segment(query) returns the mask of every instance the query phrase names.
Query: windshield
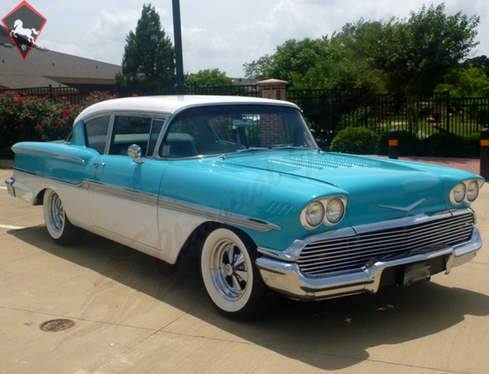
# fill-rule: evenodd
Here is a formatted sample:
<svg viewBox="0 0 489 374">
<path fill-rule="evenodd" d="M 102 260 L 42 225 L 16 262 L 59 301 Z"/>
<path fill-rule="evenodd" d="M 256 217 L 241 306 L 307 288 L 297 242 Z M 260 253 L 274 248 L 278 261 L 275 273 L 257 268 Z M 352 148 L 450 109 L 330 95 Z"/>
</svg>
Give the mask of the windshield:
<svg viewBox="0 0 489 374">
<path fill-rule="evenodd" d="M 179 113 L 171 122 L 167 130 L 159 152 L 159 156 L 172 158 L 189 157 L 203 155 L 217 155 L 237 152 L 267 150 L 278 148 L 316 149 L 317 146 L 306 125 L 298 109 L 278 106 L 248 105 L 220 105 L 222 106 L 192 108 Z"/>
</svg>

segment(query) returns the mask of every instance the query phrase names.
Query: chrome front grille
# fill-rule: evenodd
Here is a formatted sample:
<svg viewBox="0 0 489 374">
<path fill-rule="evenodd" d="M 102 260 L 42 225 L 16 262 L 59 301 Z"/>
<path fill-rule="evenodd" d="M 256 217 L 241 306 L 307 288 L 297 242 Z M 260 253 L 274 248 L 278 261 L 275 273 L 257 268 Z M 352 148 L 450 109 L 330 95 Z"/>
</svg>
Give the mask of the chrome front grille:
<svg viewBox="0 0 489 374">
<path fill-rule="evenodd" d="M 380 260 L 387 257 L 401 256 L 405 253 L 415 251 L 428 251 L 432 248 L 438 248 L 442 246 L 453 246 L 470 240 L 474 225 L 474 216 L 472 212 L 437 219 L 411 225 L 358 234 L 354 236 L 314 241 L 307 244 L 302 250 L 297 263 L 303 274 L 309 276 L 322 276 L 326 274 L 349 270 L 358 270 L 371 261 Z"/>
</svg>

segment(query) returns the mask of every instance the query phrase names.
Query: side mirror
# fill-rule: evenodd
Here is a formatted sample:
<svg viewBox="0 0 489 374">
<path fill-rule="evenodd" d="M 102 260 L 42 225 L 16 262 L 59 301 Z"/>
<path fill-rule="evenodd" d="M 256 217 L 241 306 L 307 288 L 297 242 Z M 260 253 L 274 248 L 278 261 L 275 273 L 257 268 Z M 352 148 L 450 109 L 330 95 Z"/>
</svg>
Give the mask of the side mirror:
<svg viewBox="0 0 489 374">
<path fill-rule="evenodd" d="M 141 147 L 136 144 L 132 144 L 132 145 L 128 147 L 128 149 L 127 153 L 129 157 L 133 158 L 134 162 L 138 163 L 136 164 L 141 164 L 145 162 L 141 157 L 142 150 L 141 152 Z"/>
</svg>

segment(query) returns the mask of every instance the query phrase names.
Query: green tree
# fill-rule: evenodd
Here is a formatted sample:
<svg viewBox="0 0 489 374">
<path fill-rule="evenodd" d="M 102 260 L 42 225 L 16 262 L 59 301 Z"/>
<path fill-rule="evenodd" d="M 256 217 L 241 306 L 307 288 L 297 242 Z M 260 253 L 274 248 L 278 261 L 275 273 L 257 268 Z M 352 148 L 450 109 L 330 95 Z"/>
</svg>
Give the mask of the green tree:
<svg viewBox="0 0 489 374">
<path fill-rule="evenodd" d="M 122 63 L 122 72 L 115 77 L 119 88 L 126 89 L 145 94 L 147 93 L 151 94 L 160 93 L 164 89 L 175 84 L 175 54 L 172 42 L 166 35 L 164 30 L 161 25 L 159 14 L 155 10 L 150 4 L 144 4 L 142 10 L 141 17 L 138 21 L 135 32 L 131 30 L 126 38 L 126 45 L 124 51 Z"/>
<path fill-rule="evenodd" d="M 288 40 L 276 48 L 275 54 L 271 56 L 266 55 L 251 63 L 243 65 L 246 78 L 257 79 L 264 79 L 273 78 L 287 81 L 293 86 L 295 79 L 303 76 L 321 60 L 327 54 L 328 46 L 328 41 L 326 38 L 320 39 L 314 39 L 306 38 L 300 41 L 294 39 Z"/>
<path fill-rule="evenodd" d="M 383 70 L 387 86 L 391 92 L 398 91 L 399 87 L 409 95 L 417 93 L 430 92 L 459 64 L 478 43 L 473 40 L 477 34 L 476 29 L 480 18 L 475 16 L 468 17 L 460 12 L 449 17 L 444 13 L 445 7 L 443 3 L 437 6 L 423 7 L 418 13 L 412 12 L 407 20 L 391 20 L 383 25 L 383 30 L 379 34 L 377 44 L 373 43 L 367 45 L 372 48 L 367 52 L 372 54 L 372 67 Z"/>
<path fill-rule="evenodd" d="M 261 57 L 257 60 L 252 61 L 251 63 L 247 63 L 243 64 L 244 77 L 249 79 L 253 79 L 262 80 L 267 79 L 267 73 L 271 66 L 273 62 L 273 57 L 267 54 L 267 55 Z"/>
<path fill-rule="evenodd" d="M 464 60 L 463 66 L 465 69 L 474 68 L 478 68 L 482 69 L 487 76 L 489 76 L 489 59 L 486 55 L 483 55 L 468 59 Z"/>
<path fill-rule="evenodd" d="M 352 24 L 347 24 L 332 42 L 346 49 L 350 59 L 366 62 L 367 74 L 376 71 L 381 72 L 382 84 L 386 91 L 390 93 L 404 93 L 406 98 L 407 114 L 410 128 L 413 132 L 417 131 L 418 115 L 413 104 L 413 95 L 432 92 L 460 63 L 478 43 L 474 41 L 479 18 L 475 16 L 468 17 L 460 12 L 454 15 L 446 15 L 444 4 L 427 7 L 423 6 L 419 12 L 411 12 L 407 19 L 399 19 L 393 18 L 388 21 L 372 22 L 365 22 L 361 20 Z"/>
<path fill-rule="evenodd" d="M 219 71 L 219 69 L 204 69 L 206 70 L 201 70 L 197 73 L 192 75 L 187 75 L 185 80 L 187 85 L 194 84 L 194 83 L 201 87 L 206 86 L 208 87 L 213 86 L 230 86 L 236 84 L 232 78 L 227 77 L 226 73 Z"/>
<path fill-rule="evenodd" d="M 440 84 L 435 91 L 449 91 L 451 97 L 459 98 L 468 97 L 484 97 L 489 96 L 489 79 L 482 68 L 471 67 L 467 69 L 459 68 L 454 71 L 450 78 L 451 83 Z"/>
</svg>

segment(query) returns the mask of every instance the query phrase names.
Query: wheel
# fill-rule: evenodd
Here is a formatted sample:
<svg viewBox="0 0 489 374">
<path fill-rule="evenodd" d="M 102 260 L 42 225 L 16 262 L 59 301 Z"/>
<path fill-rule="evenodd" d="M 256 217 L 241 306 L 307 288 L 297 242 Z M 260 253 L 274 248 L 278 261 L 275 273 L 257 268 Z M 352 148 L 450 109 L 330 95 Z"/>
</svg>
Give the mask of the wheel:
<svg viewBox="0 0 489 374">
<path fill-rule="evenodd" d="M 204 284 L 211 301 L 222 314 L 235 319 L 247 319 L 253 317 L 259 312 L 263 311 L 268 304 L 265 299 L 269 291 L 263 281 L 255 264 L 256 256 L 256 245 L 244 234 L 231 228 L 220 227 L 209 233 L 203 245 L 201 256 L 201 271 Z"/>
<path fill-rule="evenodd" d="M 57 243 L 61 245 L 67 245 L 72 244 L 80 240 L 84 234 L 85 231 L 71 224 L 64 210 L 62 202 L 57 193 L 52 190 L 46 190 L 44 195 L 43 206 L 43 214 L 47 230 L 52 239 Z"/>
</svg>

